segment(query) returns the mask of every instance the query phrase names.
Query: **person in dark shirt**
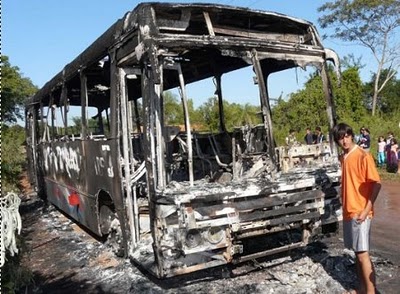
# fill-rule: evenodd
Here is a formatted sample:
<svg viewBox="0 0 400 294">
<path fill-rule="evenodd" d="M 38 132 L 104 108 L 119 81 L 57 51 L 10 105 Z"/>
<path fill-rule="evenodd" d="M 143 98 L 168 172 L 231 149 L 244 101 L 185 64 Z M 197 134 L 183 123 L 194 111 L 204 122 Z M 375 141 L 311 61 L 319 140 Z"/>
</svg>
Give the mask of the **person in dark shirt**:
<svg viewBox="0 0 400 294">
<path fill-rule="evenodd" d="M 306 144 L 309 145 L 313 144 L 314 140 L 313 135 L 310 128 L 308 127 L 306 130 L 306 135 L 305 133 L 304 139 Z"/>
<path fill-rule="evenodd" d="M 368 128 L 364 128 L 364 127 L 360 129 L 362 136 L 357 144 L 361 147 L 366 151 L 369 152 L 370 148 L 371 141 L 370 136 L 370 132 Z"/>
<path fill-rule="evenodd" d="M 325 141 L 326 141 L 325 135 L 322 132 L 321 128 L 318 125 L 315 129 L 315 138 L 314 142 L 315 144 L 319 144 Z"/>
</svg>

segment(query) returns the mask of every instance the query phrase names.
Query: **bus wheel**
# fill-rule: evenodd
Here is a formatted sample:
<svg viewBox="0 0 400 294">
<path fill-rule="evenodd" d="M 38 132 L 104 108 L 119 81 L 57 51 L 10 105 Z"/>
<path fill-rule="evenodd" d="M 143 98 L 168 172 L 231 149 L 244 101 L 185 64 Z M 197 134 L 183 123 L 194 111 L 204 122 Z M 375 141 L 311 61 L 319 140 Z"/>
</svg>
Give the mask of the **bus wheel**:
<svg viewBox="0 0 400 294">
<path fill-rule="evenodd" d="M 122 232 L 120 227 L 120 223 L 115 213 L 110 206 L 102 205 L 100 208 L 100 229 L 103 236 L 107 236 L 106 244 L 116 255 L 120 257 L 124 256 L 124 250 Z"/>
<path fill-rule="evenodd" d="M 123 257 L 124 255 L 124 250 L 122 232 L 119 223 L 118 219 L 115 219 L 112 223 L 112 225 L 110 229 L 110 231 L 107 238 L 106 245 L 111 248 L 111 251 L 119 257 Z"/>
<path fill-rule="evenodd" d="M 113 219 L 116 219 L 115 214 L 110 207 L 106 205 L 102 205 L 100 208 L 100 229 L 102 234 L 105 235 L 109 234 L 111 226 Z"/>
</svg>

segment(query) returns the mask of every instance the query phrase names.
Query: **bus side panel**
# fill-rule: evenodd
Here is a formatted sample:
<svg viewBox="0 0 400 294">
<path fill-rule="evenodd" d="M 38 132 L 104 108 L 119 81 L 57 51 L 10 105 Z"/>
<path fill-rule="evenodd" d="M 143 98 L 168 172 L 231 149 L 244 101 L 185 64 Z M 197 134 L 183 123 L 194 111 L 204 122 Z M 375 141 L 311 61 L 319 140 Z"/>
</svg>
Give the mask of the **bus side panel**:
<svg viewBox="0 0 400 294">
<path fill-rule="evenodd" d="M 110 154 L 111 146 L 103 141 L 86 141 L 62 142 L 54 142 L 50 144 L 42 144 L 39 148 L 39 152 L 43 157 L 43 161 L 44 179 L 48 200 L 60 209 L 85 226 L 95 233 L 101 235 L 99 228 L 97 195 L 100 190 L 110 191 L 112 182 L 109 180 L 116 172 L 110 164 L 111 160 Z"/>
<path fill-rule="evenodd" d="M 112 148 L 119 148 L 116 144 L 116 140 L 101 140 L 97 141 L 84 141 L 85 151 L 85 156 L 84 158 L 87 170 L 84 176 L 84 180 L 86 185 L 86 190 L 90 195 L 95 195 L 101 190 L 105 191 L 112 197 L 111 193 L 112 189 L 113 182 L 117 172 L 117 167 L 113 166 L 113 160 L 112 162 L 111 152 Z"/>
</svg>

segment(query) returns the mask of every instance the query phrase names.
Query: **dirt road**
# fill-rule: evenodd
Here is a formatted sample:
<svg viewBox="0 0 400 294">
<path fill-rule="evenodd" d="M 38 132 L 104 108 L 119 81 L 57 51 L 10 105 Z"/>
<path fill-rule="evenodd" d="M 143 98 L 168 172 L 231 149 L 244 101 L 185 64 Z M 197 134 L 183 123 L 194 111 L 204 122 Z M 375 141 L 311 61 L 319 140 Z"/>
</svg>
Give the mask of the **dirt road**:
<svg viewBox="0 0 400 294">
<path fill-rule="evenodd" d="M 115 257 L 106 246 L 86 233 L 57 210 L 51 207 L 44 209 L 43 202 L 31 199 L 20 208 L 23 215 L 23 230 L 30 252 L 24 259 L 24 263 L 33 271 L 35 283 L 29 289 L 21 289 L 21 293 L 168 293 L 341 293 L 346 289 L 355 287 L 355 272 L 352 252 L 343 249 L 341 235 L 331 237 L 315 243 L 302 250 L 295 250 L 289 254 L 257 260 L 234 267 L 220 267 L 188 275 L 166 280 L 158 280 L 141 271 L 129 261 Z M 382 191 L 376 203 L 376 218 L 373 225 L 372 254 L 377 273 L 378 288 L 381 293 L 399 293 L 400 285 L 400 256 L 399 252 L 400 236 L 400 183 L 384 183 Z"/>
<path fill-rule="evenodd" d="M 380 256 L 388 260 L 398 267 L 400 267 L 400 182 L 385 182 L 375 204 L 375 217 L 372 226 L 372 232 L 371 243 L 372 251 L 375 255 Z M 396 276 L 391 279 L 380 283 L 380 291 L 383 293 L 400 293 L 400 276 Z"/>
</svg>

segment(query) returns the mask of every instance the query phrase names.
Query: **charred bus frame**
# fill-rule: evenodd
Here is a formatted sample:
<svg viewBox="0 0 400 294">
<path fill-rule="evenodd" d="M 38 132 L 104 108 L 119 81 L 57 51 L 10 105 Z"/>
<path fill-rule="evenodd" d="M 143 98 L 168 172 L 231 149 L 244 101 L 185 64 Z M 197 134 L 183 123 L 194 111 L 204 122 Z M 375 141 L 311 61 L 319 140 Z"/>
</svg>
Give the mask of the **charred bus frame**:
<svg viewBox="0 0 400 294">
<path fill-rule="evenodd" d="M 335 122 L 333 99 L 326 63 L 329 59 L 339 69 L 337 55 L 331 50 L 324 48 L 315 27 L 309 22 L 276 13 L 215 4 L 142 3 L 119 20 L 41 89 L 26 104 L 26 126 L 31 180 L 48 200 L 99 236 L 108 235 L 118 250 L 160 277 L 169 277 L 223 264 L 240 262 L 306 245 L 315 236 L 319 236 L 325 226 L 338 224 L 338 193 L 340 171 L 333 140 L 316 145 L 276 146 L 273 129 L 267 84 L 269 75 L 289 68 L 313 66 L 321 73 L 330 128 Z M 262 124 L 243 126 L 229 132 L 224 124 L 221 77 L 226 73 L 249 66 L 253 67 L 260 100 Z M 185 84 L 215 77 L 220 117 L 220 133 L 199 133 L 192 130 Z M 185 116 L 184 131 L 164 123 L 163 92 L 173 88 L 179 88 Z M 73 106 L 82 112 L 78 130 L 68 126 Z M 96 108 L 97 130 L 90 129 L 89 108 Z M 55 124 L 59 116 L 62 124 Z"/>
</svg>

